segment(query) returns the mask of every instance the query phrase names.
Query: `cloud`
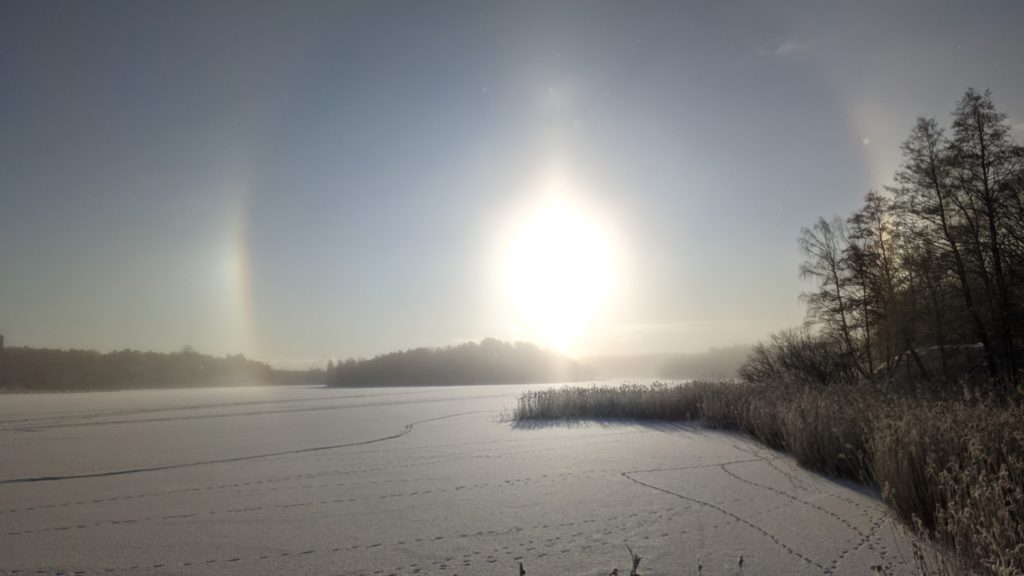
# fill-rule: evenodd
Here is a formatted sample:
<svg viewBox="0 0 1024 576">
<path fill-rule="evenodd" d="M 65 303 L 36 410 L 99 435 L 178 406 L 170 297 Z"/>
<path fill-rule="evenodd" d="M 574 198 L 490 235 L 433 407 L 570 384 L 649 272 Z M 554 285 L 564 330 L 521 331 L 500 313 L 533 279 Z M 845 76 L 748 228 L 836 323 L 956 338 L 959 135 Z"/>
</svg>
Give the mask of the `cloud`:
<svg viewBox="0 0 1024 576">
<path fill-rule="evenodd" d="M 764 55 L 768 55 L 780 58 L 791 59 L 796 59 L 800 58 L 806 54 L 809 48 L 808 44 L 794 37 L 771 41 L 767 46 L 763 46 L 758 49 L 758 53 Z"/>
<path fill-rule="evenodd" d="M 1019 139 L 1024 139 L 1024 120 L 1018 120 L 1014 119 L 1016 120 L 1011 120 L 1010 128 L 1012 133 Z"/>
</svg>

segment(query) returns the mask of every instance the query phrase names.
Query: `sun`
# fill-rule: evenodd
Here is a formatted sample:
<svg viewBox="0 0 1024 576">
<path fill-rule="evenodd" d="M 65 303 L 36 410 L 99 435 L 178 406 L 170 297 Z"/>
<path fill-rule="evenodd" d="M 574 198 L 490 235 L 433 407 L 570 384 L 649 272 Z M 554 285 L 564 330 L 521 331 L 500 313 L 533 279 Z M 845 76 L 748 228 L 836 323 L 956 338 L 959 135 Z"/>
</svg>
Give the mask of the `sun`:
<svg viewBox="0 0 1024 576">
<path fill-rule="evenodd" d="M 613 255 L 607 234 L 603 232 L 598 220 L 579 204 L 566 197 L 547 198 L 523 220 L 509 242 L 505 258 L 505 285 L 508 296 L 530 337 L 545 345 L 567 352 L 595 318 L 612 291 L 613 273 Z"/>
</svg>

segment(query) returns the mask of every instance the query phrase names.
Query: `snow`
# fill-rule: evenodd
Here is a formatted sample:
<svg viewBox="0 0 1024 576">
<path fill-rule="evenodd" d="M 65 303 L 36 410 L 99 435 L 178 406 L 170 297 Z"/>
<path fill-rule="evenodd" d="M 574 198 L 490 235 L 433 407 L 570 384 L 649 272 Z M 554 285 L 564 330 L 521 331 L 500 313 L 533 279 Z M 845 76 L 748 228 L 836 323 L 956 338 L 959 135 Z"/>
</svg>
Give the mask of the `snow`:
<svg viewBox="0 0 1024 576">
<path fill-rule="evenodd" d="M 521 560 L 529 576 L 564 574 L 606 575 L 614 568 L 629 574 L 628 543 L 642 558 L 640 574 L 680 574 L 729 575 L 871 574 L 871 565 L 882 565 L 887 574 L 911 574 L 910 545 L 876 497 L 865 490 L 800 470 L 792 459 L 739 436 L 693 426 L 598 423 L 517 425 L 504 419 L 524 385 L 395 389 L 251 388 L 67 394 L 4 395 L 0 409 L 0 574 L 26 573 L 147 574 L 514 575 Z"/>
</svg>

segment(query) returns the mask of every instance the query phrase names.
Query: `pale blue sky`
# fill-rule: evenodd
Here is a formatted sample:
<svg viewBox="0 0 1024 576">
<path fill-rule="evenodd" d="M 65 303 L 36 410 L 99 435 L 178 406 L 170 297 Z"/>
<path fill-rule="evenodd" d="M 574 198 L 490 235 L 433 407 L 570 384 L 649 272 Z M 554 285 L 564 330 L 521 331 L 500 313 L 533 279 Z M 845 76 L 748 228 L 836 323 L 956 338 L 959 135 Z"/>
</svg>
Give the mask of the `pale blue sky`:
<svg viewBox="0 0 1024 576">
<path fill-rule="evenodd" d="M 570 351 L 576 354 L 700 351 L 711 346 L 750 342 L 802 319 L 795 238 L 817 216 L 851 211 L 868 189 L 888 183 L 899 160 L 898 146 L 919 114 L 944 121 L 967 86 L 992 89 L 996 105 L 1024 127 L 1022 2 L 457 2 L 51 2 L 2 0 L 0 10 L 0 326 L 10 345 L 174 350 L 186 345 L 217 354 L 241 352 L 274 362 L 370 355 L 398 348 L 522 336 L 495 270 L 503 254 L 502 233 L 553 167 L 571 181 L 575 197 L 598 213 L 617 255 L 615 290 Z"/>
</svg>

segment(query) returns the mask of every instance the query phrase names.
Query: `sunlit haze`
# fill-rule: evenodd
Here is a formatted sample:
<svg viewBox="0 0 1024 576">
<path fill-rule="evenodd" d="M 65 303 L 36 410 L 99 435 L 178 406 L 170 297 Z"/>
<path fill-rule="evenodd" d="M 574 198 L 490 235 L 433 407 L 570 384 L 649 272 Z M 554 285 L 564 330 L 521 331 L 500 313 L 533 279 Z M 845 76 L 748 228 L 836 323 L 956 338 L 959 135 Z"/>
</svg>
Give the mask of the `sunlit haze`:
<svg viewBox="0 0 1024 576">
<path fill-rule="evenodd" d="M 615 278 L 614 257 L 610 235 L 601 225 L 601 220 L 582 203 L 580 195 L 564 177 L 550 176 L 541 189 L 538 199 L 514 225 L 506 250 L 504 274 L 508 298 L 514 309 L 512 331 L 518 336 L 570 353 L 583 333 L 595 327 L 611 295 Z"/>
<path fill-rule="evenodd" d="M 174 351 L 187 345 L 210 354 L 242 354 L 283 366 L 319 365 L 331 358 L 362 357 L 419 346 L 442 346 L 489 337 L 532 341 L 576 356 L 690 352 L 754 341 L 803 320 L 796 234 L 819 215 L 848 214 L 868 191 L 890 185 L 904 139 L 920 114 L 944 121 L 967 86 L 991 90 L 997 107 L 1008 114 L 1018 140 L 1024 137 L 1022 2 L 808 2 L 743 2 L 0 2 L 0 332 L 11 346 Z"/>
</svg>

